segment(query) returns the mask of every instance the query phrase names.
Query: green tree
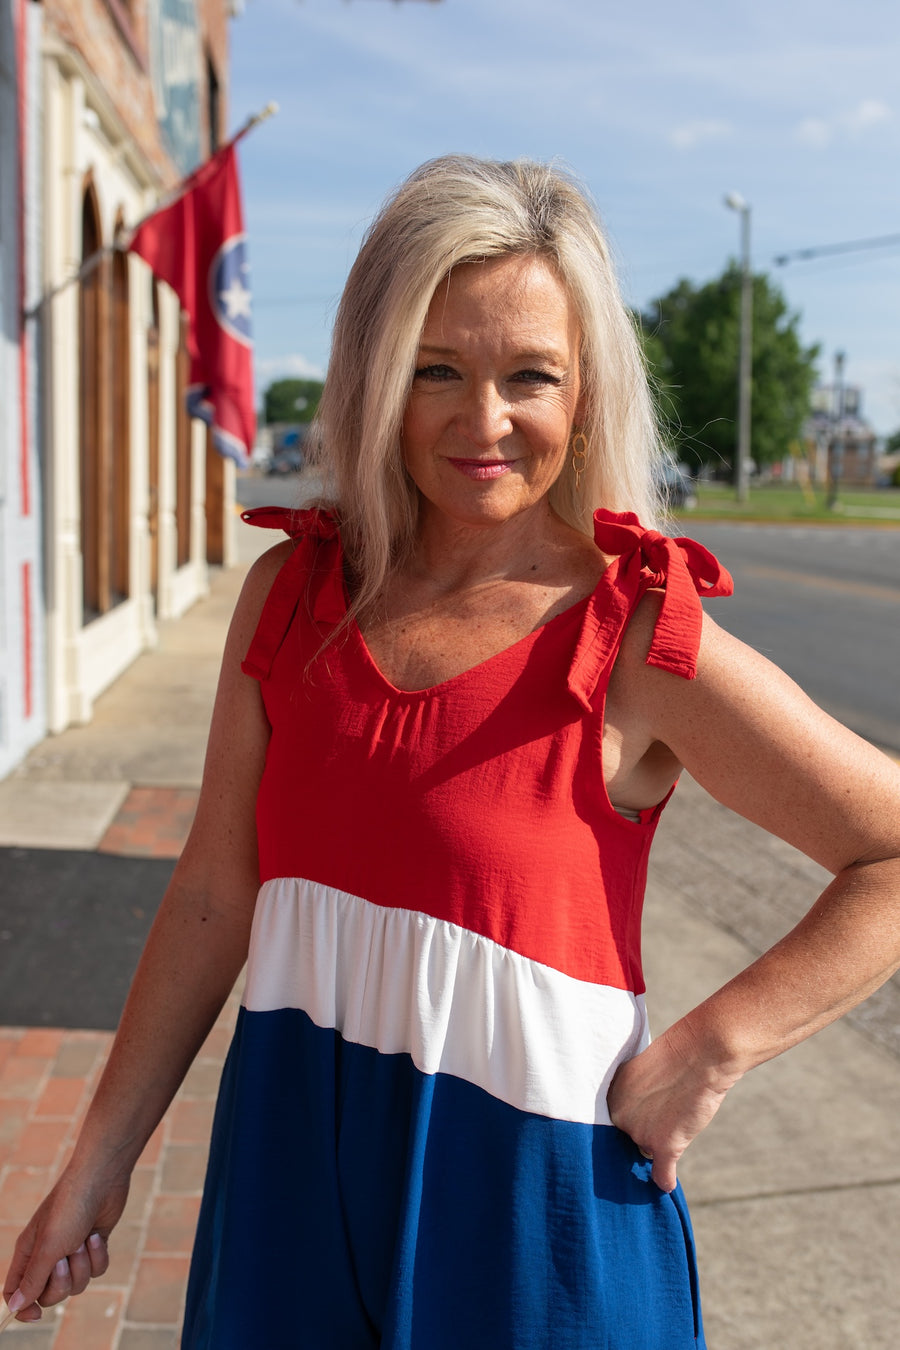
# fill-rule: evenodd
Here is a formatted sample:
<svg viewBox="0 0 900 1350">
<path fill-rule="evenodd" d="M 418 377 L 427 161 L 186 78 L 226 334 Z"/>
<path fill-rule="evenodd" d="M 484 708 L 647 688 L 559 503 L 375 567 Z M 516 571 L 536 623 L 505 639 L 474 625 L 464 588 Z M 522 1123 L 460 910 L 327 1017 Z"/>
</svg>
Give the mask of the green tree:
<svg viewBox="0 0 900 1350">
<path fill-rule="evenodd" d="M 697 464 L 710 463 L 721 468 L 733 467 L 737 436 L 737 409 L 740 332 L 741 270 L 733 262 L 720 277 L 698 287 L 684 278 L 639 317 L 649 367 L 658 385 L 660 412 L 680 459 Z M 753 306 L 751 454 L 760 465 L 783 458 L 809 410 L 809 395 L 814 382 L 818 346 L 804 347 L 799 336 L 799 315 L 791 313 L 782 294 L 764 274 L 753 277 Z"/>
<path fill-rule="evenodd" d="M 285 378 L 272 382 L 264 392 L 263 420 L 266 424 L 283 423 L 310 422 L 314 416 L 324 387 L 322 381 L 294 378 Z"/>
</svg>

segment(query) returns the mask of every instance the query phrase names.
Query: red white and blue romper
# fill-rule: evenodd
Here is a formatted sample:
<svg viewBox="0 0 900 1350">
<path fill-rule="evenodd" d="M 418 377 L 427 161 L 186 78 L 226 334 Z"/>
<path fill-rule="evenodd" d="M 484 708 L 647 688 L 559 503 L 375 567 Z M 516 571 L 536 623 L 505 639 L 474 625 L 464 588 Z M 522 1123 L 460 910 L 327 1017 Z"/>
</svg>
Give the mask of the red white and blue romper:
<svg viewBox="0 0 900 1350">
<path fill-rule="evenodd" d="M 339 529 L 329 513 L 263 510 L 244 517 L 287 530 L 297 546 L 276 577 L 243 668 L 260 682 L 271 733 L 258 801 L 260 879 L 243 1005 L 222 1082 L 188 1296 L 182 1350 L 696 1350 L 703 1342 L 690 1221 L 680 1190 L 665 1195 L 650 1179 L 650 1165 L 609 1119 L 605 1096 L 615 1068 L 649 1043 L 640 953 L 640 925 L 648 852 L 663 803 L 632 821 L 615 812 L 605 792 L 602 759 L 605 694 L 624 628 L 648 587 L 665 588 L 649 660 L 687 679 L 693 675 L 701 621 L 698 594 L 728 594 L 729 576 L 700 545 L 644 531 L 633 515 L 596 514 L 596 542 L 613 559 L 593 594 L 494 657 L 434 687 L 406 693 L 382 676 L 353 622 L 321 649 L 347 610 Z"/>
</svg>

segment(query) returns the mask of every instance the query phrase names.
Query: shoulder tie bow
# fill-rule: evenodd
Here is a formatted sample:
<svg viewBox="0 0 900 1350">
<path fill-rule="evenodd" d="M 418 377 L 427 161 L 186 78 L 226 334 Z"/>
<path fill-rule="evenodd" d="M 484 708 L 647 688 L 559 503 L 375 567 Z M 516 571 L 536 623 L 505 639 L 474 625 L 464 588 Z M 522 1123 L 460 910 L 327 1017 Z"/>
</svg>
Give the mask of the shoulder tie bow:
<svg viewBox="0 0 900 1350">
<path fill-rule="evenodd" d="M 338 535 L 338 526 L 336 517 L 333 512 L 313 508 L 293 509 L 275 506 L 261 506 L 244 510 L 241 514 L 241 518 L 245 523 L 259 527 L 282 530 L 293 539 L 304 537 L 312 537 L 322 540 L 330 539 Z"/>
<path fill-rule="evenodd" d="M 618 649 L 621 632 L 643 594 L 651 588 L 663 589 L 664 593 L 646 662 L 687 679 L 695 678 L 702 623 L 701 598 L 732 595 L 733 579 L 704 546 L 686 537 L 671 538 L 644 528 L 634 514 L 598 510 L 594 517 L 594 539 L 601 552 L 614 555 L 590 601 L 569 678 L 569 688 L 586 708 L 601 672 Z"/>
<path fill-rule="evenodd" d="M 266 679 L 271 671 L 272 663 L 291 624 L 297 606 L 303 599 L 323 633 L 341 622 L 346 612 L 338 521 L 332 512 L 315 509 L 292 510 L 287 508 L 265 506 L 242 511 L 242 520 L 251 525 L 283 530 L 298 546 L 277 573 L 263 608 L 261 618 L 249 650 L 242 664 L 243 672 L 257 679 Z M 312 548 L 302 547 L 308 541 Z"/>
</svg>

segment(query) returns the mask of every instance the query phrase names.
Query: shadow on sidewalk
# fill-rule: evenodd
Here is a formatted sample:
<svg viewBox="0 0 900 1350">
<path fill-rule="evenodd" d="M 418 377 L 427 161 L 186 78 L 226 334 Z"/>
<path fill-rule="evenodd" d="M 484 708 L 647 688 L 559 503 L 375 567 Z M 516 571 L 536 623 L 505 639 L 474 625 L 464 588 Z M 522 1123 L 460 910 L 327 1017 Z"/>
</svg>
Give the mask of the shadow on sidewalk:
<svg viewBox="0 0 900 1350">
<path fill-rule="evenodd" d="M 4 878 L 0 903 L 0 1025 L 115 1030 L 136 964 L 174 866 L 173 859 L 130 857 L 92 852 L 9 847 L 0 849 L 0 874 Z"/>
</svg>

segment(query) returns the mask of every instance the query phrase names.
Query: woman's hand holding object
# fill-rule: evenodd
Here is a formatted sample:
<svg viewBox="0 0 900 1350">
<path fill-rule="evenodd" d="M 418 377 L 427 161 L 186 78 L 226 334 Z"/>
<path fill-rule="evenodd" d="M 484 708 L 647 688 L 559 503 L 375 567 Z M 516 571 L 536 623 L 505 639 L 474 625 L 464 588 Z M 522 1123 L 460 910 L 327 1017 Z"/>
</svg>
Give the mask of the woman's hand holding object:
<svg viewBox="0 0 900 1350">
<path fill-rule="evenodd" d="M 41 1317 L 41 1308 L 51 1306 L 74 1294 L 82 1293 L 92 1278 L 103 1274 L 109 1265 L 106 1240 L 95 1232 L 73 1252 L 57 1261 L 37 1300 L 29 1304 L 20 1286 L 10 1297 L 6 1314 L 0 1322 L 0 1332 L 18 1315 L 20 1321 L 36 1321 Z"/>
<path fill-rule="evenodd" d="M 38 1321 L 43 1307 L 49 1307 L 85 1290 L 92 1279 L 105 1273 L 109 1264 L 106 1238 L 123 1210 L 128 1191 L 127 1183 L 117 1183 L 95 1204 L 91 1194 L 81 1194 L 64 1172 L 57 1185 L 37 1211 L 18 1239 L 4 1288 L 6 1311 L 0 1322 L 0 1331 L 14 1319 L 25 1322 Z M 93 1218 L 86 1217 L 93 1209 Z"/>
</svg>

